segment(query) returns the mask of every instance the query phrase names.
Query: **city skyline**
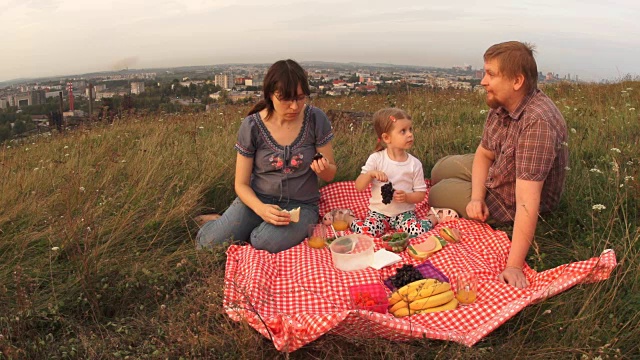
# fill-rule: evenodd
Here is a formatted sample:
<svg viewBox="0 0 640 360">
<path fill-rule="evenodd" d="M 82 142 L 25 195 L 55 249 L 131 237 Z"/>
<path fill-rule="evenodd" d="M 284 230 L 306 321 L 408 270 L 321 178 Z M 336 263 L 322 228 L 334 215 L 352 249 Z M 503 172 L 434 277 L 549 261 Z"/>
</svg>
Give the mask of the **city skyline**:
<svg viewBox="0 0 640 360">
<path fill-rule="evenodd" d="M 568 1 L 560 4 L 553 1 L 526 1 L 514 4 L 504 1 L 481 5 L 472 0 L 435 5 L 414 1 L 406 1 L 391 5 L 382 1 L 273 1 L 268 4 L 252 0 L 238 4 L 221 1 L 186 0 L 181 2 L 169 0 L 151 4 L 142 0 L 90 2 L 75 0 L 0 0 L 0 32 L 12 35 L 4 38 L 0 64 L 0 82 L 20 78 L 37 78 L 134 68 L 158 68 L 236 63 L 269 63 L 282 58 L 292 58 L 301 61 L 351 62 L 442 67 L 469 65 L 482 68 L 482 54 L 491 44 L 511 40 L 526 41 L 535 44 L 539 72 L 577 75 L 583 80 L 596 81 L 640 74 L 640 26 L 635 23 L 640 14 L 640 6 L 632 1 L 614 1 L 609 3 Z"/>
</svg>

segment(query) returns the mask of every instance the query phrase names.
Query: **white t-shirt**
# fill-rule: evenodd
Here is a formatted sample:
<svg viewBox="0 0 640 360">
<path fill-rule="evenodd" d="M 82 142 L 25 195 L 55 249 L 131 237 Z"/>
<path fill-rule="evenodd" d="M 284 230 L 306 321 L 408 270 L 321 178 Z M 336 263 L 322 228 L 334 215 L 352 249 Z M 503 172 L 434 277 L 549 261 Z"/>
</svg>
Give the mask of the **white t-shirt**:
<svg viewBox="0 0 640 360">
<path fill-rule="evenodd" d="M 409 154 L 407 160 L 403 162 L 392 161 L 388 156 L 386 148 L 370 155 L 366 163 L 362 168 L 361 174 L 376 170 L 384 172 L 393 186 L 394 190 L 402 190 L 407 193 L 414 192 L 426 192 L 426 185 L 422 165 L 418 159 Z M 389 204 L 382 203 L 381 187 L 385 184 L 373 178 L 372 185 L 369 209 L 391 217 L 410 210 L 415 210 L 415 204 L 405 203 L 400 203 L 393 201 Z"/>
</svg>

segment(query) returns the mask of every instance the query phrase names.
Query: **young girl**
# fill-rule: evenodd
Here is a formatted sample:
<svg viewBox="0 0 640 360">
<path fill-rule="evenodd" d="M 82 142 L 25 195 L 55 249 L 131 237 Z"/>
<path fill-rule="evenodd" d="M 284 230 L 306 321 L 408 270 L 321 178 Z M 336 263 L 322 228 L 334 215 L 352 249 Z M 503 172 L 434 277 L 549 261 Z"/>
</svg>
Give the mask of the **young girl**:
<svg viewBox="0 0 640 360">
<path fill-rule="evenodd" d="M 355 182 L 355 186 L 358 191 L 365 191 L 370 183 L 372 184 L 368 216 L 363 220 L 354 220 L 351 225 L 351 231 L 359 233 L 367 233 L 375 237 L 379 237 L 390 229 L 403 231 L 413 235 L 419 235 L 429 230 L 437 223 L 451 220 L 458 217 L 457 213 L 450 209 L 437 209 L 431 208 L 431 212 L 427 218 L 423 220 L 417 219 L 415 212 L 415 204 L 424 200 L 426 193 L 426 185 L 422 165 L 419 160 L 407 152 L 414 145 L 414 138 L 411 118 L 405 111 L 395 108 L 386 108 L 376 112 L 373 117 L 373 125 L 378 138 L 374 153 L 371 154 Z M 384 199 L 382 186 L 389 182 L 394 189 L 393 196 L 390 203 Z"/>
</svg>

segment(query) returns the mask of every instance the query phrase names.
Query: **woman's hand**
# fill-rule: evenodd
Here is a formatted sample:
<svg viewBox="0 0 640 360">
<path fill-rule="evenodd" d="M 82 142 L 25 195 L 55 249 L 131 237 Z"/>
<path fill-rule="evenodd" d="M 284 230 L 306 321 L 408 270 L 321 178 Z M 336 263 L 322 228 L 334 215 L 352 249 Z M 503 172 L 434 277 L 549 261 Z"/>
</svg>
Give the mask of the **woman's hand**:
<svg viewBox="0 0 640 360">
<path fill-rule="evenodd" d="M 386 174 L 385 173 L 381 171 L 374 170 L 367 173 L 372 178 L 370 179 L 375 179 L 381 182 L 388 182 L 388 178 Z"/>
<path fill-rule="evenodd" d="M 322 178 L 323 173 L 328 171 L 330 163 L 329 162 L 325 157 L 320 158 L 320 159 L 312 161 L 311 165 L 311 169 L 321 178 Z"/>
<path fill-rule="evenodd" d="M 281 208 L 276 205 L 268 204 L 262 204 L 256 213 L 267 223 L 278 226 L 284 226 L 290 224 L 290 215 L 287 211 L 283 211 Z"/>
</svg>

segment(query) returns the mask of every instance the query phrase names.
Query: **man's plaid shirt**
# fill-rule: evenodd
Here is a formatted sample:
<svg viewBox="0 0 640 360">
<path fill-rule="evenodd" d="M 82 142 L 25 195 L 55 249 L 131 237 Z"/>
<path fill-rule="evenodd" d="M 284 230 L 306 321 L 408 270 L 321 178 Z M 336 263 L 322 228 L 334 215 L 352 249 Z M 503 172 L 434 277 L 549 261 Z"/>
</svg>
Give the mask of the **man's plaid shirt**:
<svg viewBox="0 0 640 360">
<path fill-rule="evenodd" d="M 568 162 L 568 140 L 566 122 L 555 104 L 541 90 L 536 90 L 524 98 L 516 110 L 510 113 L 502 107 L 489 111 L 480 145 L 495 154 L 495 159 L 489 170 L 485 185 L 487 189 L 486 202 L 492 217 L 500 222 L 510 222 L 514 220 L 516 207 L 515 183 L 517 179 L 544 182 L 541 196 L 540 213 L 547 212 L 558 205 L 563 189 L 566 169 Z"/>
</svg>

